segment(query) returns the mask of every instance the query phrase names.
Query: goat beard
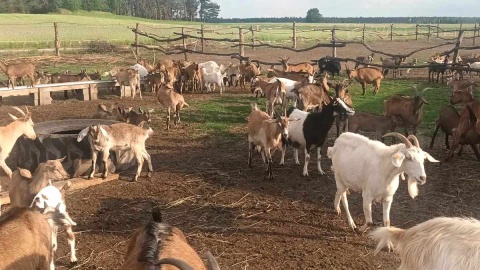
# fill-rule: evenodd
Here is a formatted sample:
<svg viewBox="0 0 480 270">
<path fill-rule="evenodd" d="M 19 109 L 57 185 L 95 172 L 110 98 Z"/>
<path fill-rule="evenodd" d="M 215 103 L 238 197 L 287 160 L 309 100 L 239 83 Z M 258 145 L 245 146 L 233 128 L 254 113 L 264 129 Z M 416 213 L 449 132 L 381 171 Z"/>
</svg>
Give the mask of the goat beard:
<svg viewBox="0 0 480 270">
<path fill-rule="evenodd" d="M 408 181 L 408 192 L 412 199 L 414 199 L 418 194 L 418 187 L 417 182 L 414 178 L 410 178 L 409 176 Z"/>
</svg>

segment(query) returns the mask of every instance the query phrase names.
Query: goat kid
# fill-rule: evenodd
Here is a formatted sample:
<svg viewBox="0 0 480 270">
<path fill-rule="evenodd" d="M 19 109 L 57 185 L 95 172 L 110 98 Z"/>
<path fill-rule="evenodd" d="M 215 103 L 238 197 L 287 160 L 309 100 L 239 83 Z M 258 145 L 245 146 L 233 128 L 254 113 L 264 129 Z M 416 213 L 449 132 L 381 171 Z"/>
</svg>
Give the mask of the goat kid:
<svg viewBox="0 0 480 270">
<path fill-rule="evenodd" d="M 153 173 L 153 169 L 151 161 L 151 157 L 146 150 L 145 145 L 145 141 L 152 135 L 153 131 L 151 128 L 145 130 L 140 127 L 124 123 L 117 123 L 119 124 L 105 125 L 93 125 L 86 128 L 81 131 L 78 136 L 77 141 L 80 142 L 84 137 L 88 137 L 92 153 L 92 170 L 89 176 L 91 180 L 94 176 L 98 152 L 102 152 L 104 170 L 101 177 L 104 179 L 108 176 L 107 163 L 110 154 L 110 150 L 131 150 L 133 153 L 138 164 L 136 173 L 132 181 L 136 182 L 140 175 L 145 158 L 148 164 L 148 170 L 147 177 L 150 179 Z"/>
</svg>

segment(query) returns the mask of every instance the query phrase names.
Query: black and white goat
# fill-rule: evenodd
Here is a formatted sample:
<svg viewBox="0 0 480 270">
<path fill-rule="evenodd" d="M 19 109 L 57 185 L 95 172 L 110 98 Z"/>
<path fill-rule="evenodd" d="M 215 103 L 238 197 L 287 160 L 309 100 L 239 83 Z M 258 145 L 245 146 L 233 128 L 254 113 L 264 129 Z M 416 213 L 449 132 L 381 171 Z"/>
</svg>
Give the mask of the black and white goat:
<svg viewBox="0 0 480 270">
<path fill-rule="evenodd" d="M 321 156 L 320 151 L 326 139 L 327 135 L 333 124 L 334 120 L 337 115 L 354 115 L 354 110 L 348 106 L 339 98 L 329 98 L 331 99 L 330 103 L 324 105 L 322 111 L 309 113 L 296 109 L 291 112 L 289 116 L 291 118 L 299 118 L 300 120 L 291 123 L 288 127 L 288 132 L 289 136 L 288 141 L 284 142 L 284 147 L 282 147 L 282 156 L 280 165 L 284 165 L 284 160 L 287 144 L 291 144 L 294 148 L 294 155 L 296 164 L 299 165 L 298 154 L 298 149 L 300 148 L 304 149 L 305 155 L 305 161 L 303 171 L 303 176 L 308 176 L 308 164 L 310 159 L 310 155 L 309 153 L 312 147 L 317 148 L 317 156 L 318 160 L 317 164 L 319 172 L 323 175 L 324 173 L 321 167 Z"/>
</svg>

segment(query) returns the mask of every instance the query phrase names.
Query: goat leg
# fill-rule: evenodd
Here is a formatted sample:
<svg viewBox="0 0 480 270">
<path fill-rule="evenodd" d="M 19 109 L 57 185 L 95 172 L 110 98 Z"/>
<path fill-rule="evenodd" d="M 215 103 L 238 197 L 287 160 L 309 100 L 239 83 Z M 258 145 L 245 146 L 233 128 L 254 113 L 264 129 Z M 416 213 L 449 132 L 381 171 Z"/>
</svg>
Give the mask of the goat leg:
<svg viewBox="0 0 480 270">
<path fill-rule="evenodd" d="M 104 151 L 102 151 L 102 160 L 104 168 L 103 167 L 102 179 L 106 179 L 108 175 L 107 163 L 109 156 L 109 149 L 104 149 Z"/>
<path fill-rule="evenodd" d="M 70 225 L 66 225 L 65 227 L 68 238 L 68 243 L 70 247 L 70 253 L 71 251 L 70 258 L 70 262 L 74 264 L 78 261 L 77 260 L 75 248 L 75 236 L 72 230 L 72 226 Z"/>
<path fill-rule="evenodd" d="M 153 168 L 151 160 L 151 156 L 145 151 L 147 150 L 143 150 L 142 153 L 143 158 L 147 160 L 148 168 L 147 178 L 151 178 L 153 173 Z"/>
<path fill-rule="evenodd" d="M 98 156 L 98 152 L 95 150 L 93 150 L 92 153 L 92 170 L 88 177 L 88 179 L 92 179 L 94 176 L 96 164 L 97 156 Z"/>
</svg>

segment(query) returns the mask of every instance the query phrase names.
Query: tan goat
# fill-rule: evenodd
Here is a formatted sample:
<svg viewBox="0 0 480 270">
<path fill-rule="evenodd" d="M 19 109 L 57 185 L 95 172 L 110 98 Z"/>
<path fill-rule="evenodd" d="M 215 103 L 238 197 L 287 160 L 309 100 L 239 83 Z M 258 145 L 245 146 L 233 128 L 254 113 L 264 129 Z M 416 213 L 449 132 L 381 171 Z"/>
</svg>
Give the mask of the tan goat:
<svg viewBox="0 0 480 270">
<path fill-rule="evenodd" d="M 274 113 L 274 108 L 275 104 L 280 104 L 282 108 L 282 112 L 285 113 L 286 107 L 286 93 L 285 84 L 277 79 L 274 83 L 270 83 L 259 79 L 253 83 L 251 87 L 255 90 L 258 86 L 261 89 L 267 100 L 267 113 L 272 117 Z"/>
<path fill-rule="evenodd" d="M 350 70 L 348 66 L 346 66 L 346 72 L 349 79 L 354 79 L 361 84 L 363 90 L 362 95 L 366 95 L 366 85 L 371 83 L 374 87 L 374 95 L 375 95 L 379 92 L 380 86 L 381 81 L 384 77 L 381 70 L 377 68 L 369 67 L 362 68 L 355 70 Z"/>
<path fill-rule="evenodd" d="M 23 79 L 23 77 L 28 76 L 31 81 L 31 87 L 34 87 L 35 81 L 35 67 L 33 64 L 29 63 L 23 63 L 6 65 L 6 64 L 0 61 L 0 67 L 7 76 L 8 78 L 8 86 L 12 85 L 12 89 L 14 89 L 15 83 L 17 78 Z"/>
<path fill-rule="evenodd" d="M 134 99 L 138 90 L 140 98 L 143 99 L 140 87 L 140 76 L 137 70 L 126 68 L 118 68 L 116 67 L 114 68 L 108 72 L 110 75 L 116 79 L 120 87 L 124 89 L 126 85 L 127 86 L 131 87 L 132 95 L 132 99 Z"/>
<path fill-rule="evenodd" d="M 152 214 L 153 220 L 143 227 L 137 230 L 130 239 L 124 263 L 120 270 L 146 270 L 155 269 L 160 265 L 162 265 L 161 269 L 166 270 L 175 270 L 179 269 L 184 270 L 207 270 L 202 260 L 195 250 L 189 245 L 185 236 L 181 230 L 166 223 L 162 222 L 162 217 L 158 208 L 154 208 Z M 207 254 L 211 270 L 219 270 L 218 264 L 209 252 Z"/>
<path fill-rule="evenodd" d="M 0 219 L 0 269 L 23 270 L 55 270 L 53 255 L 54 255 L 54 226 L 61 226 L 67 222 L 63 217 L 63 215 L 56 210 L 48 209 L 44 212 L 46 215 L 30 208 L 22 208 L 14 207 L 5 212 Z"/>
<path fill-rule="evenodd" d="M 170 118 L 171 112 L 173 109 L 174 117 L 174 125 L 177 126 L 180 122 L 180 111 L 184 106 L 189 107 L 189 106 L 185 101 L 183 96 L 175 91 L 173 87 L 169 83 L 161 86 L 157 93 L 157 99 L 161 106 L 166 108 L 167 112 L 166 129 L 169 130 L 170 128 Z"/>
<path fill-rule="evenodd" d="M 36 139 L 36 134 L 33 128 L 34 124 L 31 118 L 31 114 L 26 106 L 26 113 L 17 107 L 11 107 L 18 111 L 22 114 L 21 119 L 9 114 L 14 121 L 6 126 L 0 127 L 0 166 L 11 179 L 12 175 L 12 170 L 6 165 L 5 161 L 8 157 L 15 143 L 20 136 L 24 135 L 28 138 L 32 140 Z"/>
<path fill-rule="evenodd" d="M 89 175 L 89 179 L 93 178 L 94 176 L 98 152 L 102 152 L 104 170 L 102 173 L 102 178 L 106 178 L 108 175 L 107 162 L 110 155 L 110 150 L 132 150 L 138 165 L 136 173 L 132 181 L 137 181 L 140 175 L 145 158 L 148 164 L 148 172 L 146 176 L 151 179 L 153 172 L 151 157 L 146 150 L 145 145 L 146 140 L 153 134 L 153 130 L 150 128 L 146 130 L 141 127 L 132 125 L 125 123 L 116 123 L 118 124 L 106 125 L 92 125 L 82 130 L 77 137 L 77 141 L 80 142 L 84 137 L 88 136 L 88 140 L 90 144 L 92 153 L 92 170 Z"/>
<path fill-rule="evenodd" d="M 313 76 L 314 72 L 314 68 L 311 64 L 307 63 L 289 64 L 288 62 L 290 58 L 290 57 L 286 58 L 280 58 L 280 61 L 283 67 L 283 70 L 286 72 L 305 72 Z"/>
<path fill-rule="evenodd" d="M 252 155 L 254 149 L 259 148 L 263 157 L 267 164 L 268 180 L 274 180 L 273 169 L 272 151 L 278 149 L 282 149 L 282 137 L 288 140 L 288 127 L 290 121 L 297 121 L 300 119 L 294 118 L 281 117 L 279 114 L 275 113 L 275 118 L 271 118 L 268 114 L 259 109 L 256 104 L 252 104 L 252 111 L 247 118 L 248 123 L 247 126 L 249 149 L 248 165 L 251 167 Z"/>
</svg>

